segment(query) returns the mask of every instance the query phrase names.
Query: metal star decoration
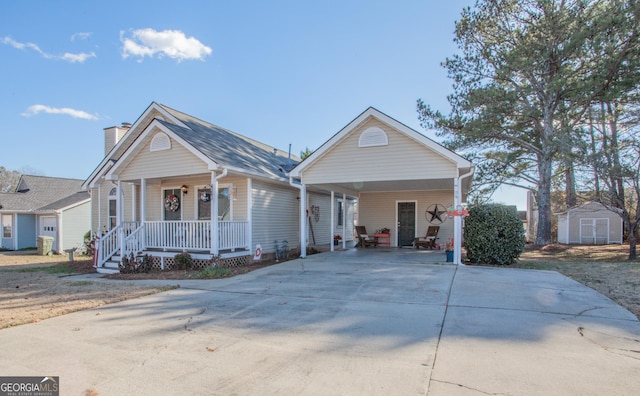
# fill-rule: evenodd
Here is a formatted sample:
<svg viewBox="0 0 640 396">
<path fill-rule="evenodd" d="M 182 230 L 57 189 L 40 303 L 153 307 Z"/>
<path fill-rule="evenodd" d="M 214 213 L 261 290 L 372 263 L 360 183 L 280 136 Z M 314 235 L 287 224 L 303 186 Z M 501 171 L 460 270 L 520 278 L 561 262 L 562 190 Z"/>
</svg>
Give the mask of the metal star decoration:
<svg viewBox="0 0 640 396">
<path fill-rule="evenodd" d="M 431 223 L 440 223 L 444 222 L 445 219 L 443 219 L 442 215 L 446 213 L 446 210 L 444 210 L 444 205 L 434 204 L 429 207 L 426 212 L 426 219 Z"/>
</svg>

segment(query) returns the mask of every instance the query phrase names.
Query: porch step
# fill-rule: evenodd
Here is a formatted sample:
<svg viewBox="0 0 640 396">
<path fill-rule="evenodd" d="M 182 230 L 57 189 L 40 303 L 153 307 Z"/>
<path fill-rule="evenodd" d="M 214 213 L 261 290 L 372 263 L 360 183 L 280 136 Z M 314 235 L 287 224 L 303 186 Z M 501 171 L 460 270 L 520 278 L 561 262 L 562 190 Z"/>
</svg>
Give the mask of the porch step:
<svg viewBox="0 0 640 396">
<path fill-rule="evenodd" d="M 120 273 L 118 265 L 118 263 L 113 261 L 108 261 L 103 265 L 105 266 L 96 268 L 96 271 L 101 274 L 115 274 Z"/>
</svg>

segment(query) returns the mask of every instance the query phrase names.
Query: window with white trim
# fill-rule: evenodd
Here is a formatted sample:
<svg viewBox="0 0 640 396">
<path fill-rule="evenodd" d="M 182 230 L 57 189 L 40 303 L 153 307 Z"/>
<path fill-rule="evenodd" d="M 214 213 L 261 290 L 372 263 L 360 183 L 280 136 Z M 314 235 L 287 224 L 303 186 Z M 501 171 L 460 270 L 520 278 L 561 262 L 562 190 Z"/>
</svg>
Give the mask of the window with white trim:
<svg viewBox="0 0 640 396">
<path fill-rule="evenodd" d="M 117 189 L 118 188 L 114 187 L 109 191 L 108 202 L 109 230 L 115 228 L 117 220 Z"/>
<path fill-rule="evenodd" d="M 12 216 L 10 215 L 2 215 L 2 234 L 3 238 L 12 238 Z"/>
<path fill-rule="evenodd" d="M 343 219 L 344 203 L 342 200 L 338 200 L 337 203 L 337 211 L 336 209 L 337 215 L 337 226 L 342 227 L 343 225 Z"/>
<path fill-rule="evenodd" d="M 233 203 L 232 194 L 232 190 L 231 186 L 227 186 L 218 188 L 218 220 L 233 220 L 232 209 L 232 201 Z M 211 189 L 206 187 L 198 188 L 198 220 L 207 220 L 211 219 Z"/>
</svg>

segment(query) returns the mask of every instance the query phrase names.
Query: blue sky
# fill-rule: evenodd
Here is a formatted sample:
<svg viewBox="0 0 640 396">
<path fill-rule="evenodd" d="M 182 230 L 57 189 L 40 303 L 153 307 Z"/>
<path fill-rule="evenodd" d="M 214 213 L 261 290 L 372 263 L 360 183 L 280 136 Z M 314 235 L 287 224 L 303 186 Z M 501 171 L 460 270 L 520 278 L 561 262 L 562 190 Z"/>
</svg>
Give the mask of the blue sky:
<svg viewBox="0 0 640 396">
<path fill-rule="evenodd" d="M 12 170 L 27 168 L 44 175 L 85 179 L 103 157 L 103 128 L 135 121 L 153 100 L 285 150 L 290 143 L 295 155 L 306 148 L 315 149 L 368 107 L 373 107 L 438 141 L 434 134 L 419 127 L 415 102 L 420 98 L 437 108 L 448 112 L 446 97 L 453 89 L 440 63 L 456 51 L 452 31 L 463 7 L 473 5 L 474 0 L 428 1 L 424 0 L 376 1 L 161 1 L 29 1 L 7 0 L 0 2 L 0 115 L 3 121 L 0 165 Z M 500 201 L 524 207 L 524 192 L 501 194 Z"/>
</svg>

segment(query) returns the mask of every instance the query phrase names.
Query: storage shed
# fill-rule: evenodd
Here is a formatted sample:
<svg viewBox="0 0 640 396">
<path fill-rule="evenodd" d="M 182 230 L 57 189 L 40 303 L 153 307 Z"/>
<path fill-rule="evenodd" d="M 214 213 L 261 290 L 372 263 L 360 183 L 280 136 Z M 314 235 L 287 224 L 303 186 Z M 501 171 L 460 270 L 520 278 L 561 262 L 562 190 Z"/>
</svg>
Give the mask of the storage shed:
<svg viewBox="0 0 640 396">
<path fill-rule="evenodd" d="M 557 213 L 558 219 L 558 242 L 562 244 L 610 244 L 623 242 L 623 222 L 616 208 L 610 208 L 603 204 L 598 202 L 587 202 L 583 204 L 570 209 L 565 212 Z"/>
</svg>

